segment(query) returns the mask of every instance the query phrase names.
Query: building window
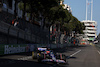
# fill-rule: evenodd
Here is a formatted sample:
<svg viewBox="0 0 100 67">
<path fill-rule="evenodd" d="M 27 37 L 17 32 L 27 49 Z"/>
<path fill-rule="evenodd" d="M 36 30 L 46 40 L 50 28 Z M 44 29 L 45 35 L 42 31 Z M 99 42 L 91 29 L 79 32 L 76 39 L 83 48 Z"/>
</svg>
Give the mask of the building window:
<svg viewBox="0 0 100 67">
<path fill-rule="evenodd" d="M 90 38 L 94 38 L 96 36 L 87 36 Z"/>
<path fill-rule="evenodd" d="M 86 27 L 94 27 L 92 28 L 96 27 L 91 25 L 89 26 Z"/>
</svg>

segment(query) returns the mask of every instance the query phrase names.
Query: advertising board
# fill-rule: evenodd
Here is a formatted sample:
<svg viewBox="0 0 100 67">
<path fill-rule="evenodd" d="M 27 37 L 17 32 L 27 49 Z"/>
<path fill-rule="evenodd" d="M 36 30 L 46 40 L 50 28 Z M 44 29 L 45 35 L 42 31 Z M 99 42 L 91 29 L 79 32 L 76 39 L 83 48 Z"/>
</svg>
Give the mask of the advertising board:
<svg viewBox="0 0 100 67">
<path fill-rule="evenodd" d="M 19 53 L 23 52 L 27 52 L 34 51 L 36 47 L 36 44 L 19 44 L 15 45 L 0 45 L 0 55 L 9 54 Z"/>
</svg>

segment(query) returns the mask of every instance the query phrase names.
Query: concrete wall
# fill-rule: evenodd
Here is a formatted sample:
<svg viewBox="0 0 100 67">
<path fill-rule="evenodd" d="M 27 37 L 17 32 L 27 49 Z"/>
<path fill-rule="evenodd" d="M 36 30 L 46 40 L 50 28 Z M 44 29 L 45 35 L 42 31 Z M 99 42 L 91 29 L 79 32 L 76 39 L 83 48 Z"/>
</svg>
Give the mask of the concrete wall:
<svg viewBox="0 0 100 67">
<path fill-rule="evenodd" d="M 0 44 L 12 44 L 25 43 L 43 43 L 44 39 L 43 41 L 42 38 L 33 34 L 32 34 L 28 32 L 26 32 L 18 28 L 8 24 L 2 21 L 0 21 Z"/>
</svg>

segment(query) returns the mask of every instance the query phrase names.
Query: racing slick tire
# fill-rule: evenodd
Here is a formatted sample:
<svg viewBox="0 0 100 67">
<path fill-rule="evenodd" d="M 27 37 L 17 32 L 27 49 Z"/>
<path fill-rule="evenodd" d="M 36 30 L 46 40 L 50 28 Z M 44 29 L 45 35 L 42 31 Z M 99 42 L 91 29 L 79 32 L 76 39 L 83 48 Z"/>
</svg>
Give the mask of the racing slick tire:
<svg viewBox="0 0 100 67">
<path fill-rule="evenodd" d="M 62 61 L 63 59 L 66 63 L 66 57 L 63 53 L 62 55 Z"/>
<path fill-rule="evenodd" d="M 60 54 L 56 54 L 55 57 L 56 55 L 56 59 L 60 59 Z"/>
<path fill-rule="evenodd" d="M 37 59 L 37 52 L 32 52 L 32 57 L 33 59 Z"/>
<path fill-rule="evenodd" d="M 39 54 L 41 55 L 37 57 L 38 62 L 42 62 L 42 61 L 44 58 L 44 54 Z"/>
<path fill-rule="evenodd" d="M 66 56 L 63 54 L 56 54 L 56 58 L 62 60 L 64 60 L 66 63 Z"/>
</svg>

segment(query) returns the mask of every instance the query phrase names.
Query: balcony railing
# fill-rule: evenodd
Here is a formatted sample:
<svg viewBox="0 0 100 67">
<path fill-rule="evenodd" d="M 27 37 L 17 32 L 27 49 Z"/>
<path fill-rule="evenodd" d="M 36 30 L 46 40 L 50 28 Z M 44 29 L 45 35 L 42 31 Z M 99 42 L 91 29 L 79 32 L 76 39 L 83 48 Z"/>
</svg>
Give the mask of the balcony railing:
<svg viewBox="0 0 100 67">
<path fill-rule="evenodd" d="M 86 29 L 90 29 L 95 30 L 98 28 L 92 27 L 86 27 Z"/>
<path fill-rule="evenodd" d="M 97 26 L 97 24 L 85 24 L 85 26 Z"/>
<path fill-rule="evenodd" d="M 95 33 L 97 33 L 97 31 L 91 30 L 84 30 L 83 32 Z"/>
<path fill-rule="evenodd" d="M 96 36 L 96 34 L 86 34 L 84 35 L 91 36 Z"/>
</svg>

